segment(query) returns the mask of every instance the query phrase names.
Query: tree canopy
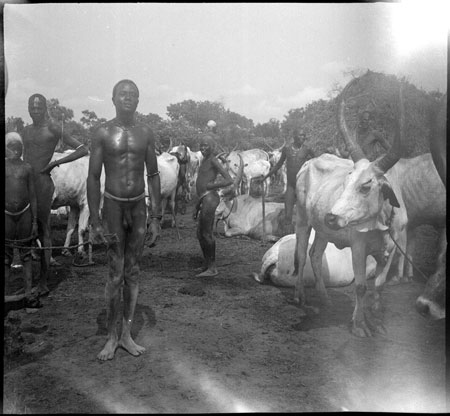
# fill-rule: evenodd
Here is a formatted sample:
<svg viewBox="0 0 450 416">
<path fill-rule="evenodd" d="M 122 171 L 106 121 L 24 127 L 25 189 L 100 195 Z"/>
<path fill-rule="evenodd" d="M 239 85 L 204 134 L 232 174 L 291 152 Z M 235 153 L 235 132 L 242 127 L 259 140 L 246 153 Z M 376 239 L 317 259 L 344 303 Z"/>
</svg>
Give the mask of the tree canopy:
<svg viewBox="0 0 450 416">
<path fill-rule="evenodd" d="M 235 148 L 243 150 L 256 147 L 268 149 L 278 147 L 290 139 L 294 129 L 304 129 L 317 155 L 330 146 L 343 150 L 343 141 L 339 134 L 336 121 L 336 97 L 343 87 L 335 83 L 326 98 L 314 101 L 303 107 L 289 109 L 282 121 L 272 118 L 268 122 L 254 124 L 251 119 L 225 108 L 221 102 L 187 100 L 167 106 L 167 120 L 154 113 L 136 113 L 136 120 L 150 126 L 155 135 L 157 147 L 166 151 L 170 145 L 185 144 L 197 151 L 200 136 L 206 129 L 207 122 L 213 119 L 216 123 L 216 135 L 219 149 L 229 150 Z M 430 113 L 434 103 L 444 95 L 440 91 L 425 92 L 404 79 L 391 75 L 368 71 L 360 76 L 359 86 L 350 92 L 347 102 L 346 119 L 350 128 L 356 128 L 360 115 L 365 110 L 371 111 L 373 127 L 383 132 L 388 140 L 392 140 L 397 116 L 397 92 L 401 81 L 405 84 L 404 91 L 406 111 L 406 131 L 407 143 L 404 149 L 406 158 L 429 151 Z M 83 110 L 80 121 L 74 120 L 74 110 L 61 105 L 57 98 L 51 98 L 47 103 L 50 117 L 60 124 L 62 129 L 76 138 L 81 142 L 88 145 L 96 128 L 107 120 L 89 109 Z M 24 127 L 24 121 L 19 117 L 9 117 L 6 121 L 6 131 L 16 131 L 20 133 Z M 353 73 L 349 75 L 355 76 L 360 74 Z"/>
</svg>

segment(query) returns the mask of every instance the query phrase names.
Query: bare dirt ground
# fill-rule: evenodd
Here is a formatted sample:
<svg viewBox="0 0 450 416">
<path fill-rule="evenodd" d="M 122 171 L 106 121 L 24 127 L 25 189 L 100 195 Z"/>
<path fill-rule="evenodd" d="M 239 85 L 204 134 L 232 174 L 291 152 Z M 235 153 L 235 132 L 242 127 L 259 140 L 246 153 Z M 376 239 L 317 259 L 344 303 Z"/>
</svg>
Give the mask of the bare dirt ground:
<svg viewBox="0 0 450 416">
<path fill-rule="evenodd" d="M 145 248 L 141 268 L 140 291 L 133 329 L 135 340 L 148 350 L 136 359 L 120 348 L 112 361 L 100 362 L 95 358 L 106 340 L 104 287 L 107 270 L 104 247 L 96 247 L 94 251 L 95 266 L 72 267 L 72 258 L 54 255 L 63 265 L 52 269 L 50 295 L 42 300 L 44 307 L 34 314 L 27 314 L 23 308 L 9 312 L 8 318 L 20 323 L 19 339 L 21 347 L 15 354 L 4 356 L 4 413 L 138 413 L 246 412 L 377 411 L 406 412 L 445 412 L 445 321 L 428 321 L 414 310 L 414 303 L 425 284 L 419 277 L 412 283 L 385 287 L 382 298 L 387 334 L 361 340 L 349 333 L 348 326 L 354 306 L 353 286 L 329 290 L 333 306 L 321 306 L 313 288 L 306 290 L 313 304 L 320 307 L 320 314 L 302 318 L 296 305 L 292 303 L 293 289 L 258 284 L 249 275 L 260 270 L 260 260 L 270 245 L 245 238 L 217 239 L 218 266 L 221 274 L 214 278 L 196 278 L 194 269 L 200 266 L 202 260 L 190 208 L 179 217 L 181 237 L 179 242 L 167 219 L 157 248 Z M 435 264 L 437 234 L 431 229 L 425 227 L 419 238 L 417 264 L 429 275 Z M 54 220 L 54 245 L 63 245 L 65 223 Z M 21 273 L 12 274 L 11 291 L 22 286 Z"/>
</svg>

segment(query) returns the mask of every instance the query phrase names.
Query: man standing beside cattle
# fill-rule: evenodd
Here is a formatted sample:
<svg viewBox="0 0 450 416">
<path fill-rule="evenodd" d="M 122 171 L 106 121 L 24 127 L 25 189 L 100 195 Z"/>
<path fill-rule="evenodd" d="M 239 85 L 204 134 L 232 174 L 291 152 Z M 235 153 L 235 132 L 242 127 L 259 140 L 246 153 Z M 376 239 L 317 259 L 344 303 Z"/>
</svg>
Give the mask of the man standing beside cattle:
<svg viewBox="0 0 450 416">
<path fill-rule="evenodd" d="M 193 218 L 198 220 L 197 235 L 204 258 L 204 266 L 199 274 L 195 275 L 198 277 L 209 277 L 216 276 L 218 272 L 215 261 L 215 257 L 216 247 L 213 232 L 215 213 L 217 207 L 220 201 L 219 196 L 216 190 L 233 184 L 233 180 L 227 171 L 221 164 L 213 154 L 214 148 L 214 140 L 211 133 L 207 133 L 200 139 L 200 150 L 203 156 L 203 159 L 199 167 L 198 175 L 196 183 L 197 194 L 199 199 L 194 210 Z M 223 176 L 224 181 L 215 182 L 218 172 Z"/>
<path fill-rule="evenodd" d="M 146 214 L 144 166 L 147 170 L 147 180 L 152 212 L 149 230 L 151 237 L 148 245 L 152 246 L 160 235 L 160 209 L 160 181 L 153 132 L 147 125 L 136 122 L 135 115 L 139 99 L 139 90 L 133 81 L 125 79 L 118 82 L 113 88 L 112 100 L 116 110 L 116 117 L 102 125 L 97 129 L 93 137 L 87 183 L 87 193 L 93 237 L 93 242 L 108 244 L 107 254 L 109 270 L 105 290 L 107 309 L 107 342 L 97 358 L 103 361 L 112 359 L 119 345 L 133 356 L 140 356 L 146 349 L 135 343 L 131 336 L 131 331 L 138 294 L 139 261 L 143 251 L 146 234 Z M 104 201 L 101 222 L 99 213 L 100 201 L 100 178 L 103 165 L 105 170 L 105 182 Z M 121 335 L 119 339 L 116 327 L 122 293 L 124 304 Z"/>
<path fill-rule="evenodd" d="M 285 211 L 284 234 L 290 234 L 294 232 L 292 221 L 293 211 L 293 207 L 295 203 L 295 198 L 296 176 L 298 172 L 308 158 L 312 158 L 315 156 L 314 152 L 310 146 L 306 141 L 306 135 L 303 129 L 302 130 L 294 129 L 293 134 L 293 143 L 283 147 L 280 159 L 278 161 L 263 178 L 263 181 L 279 170 L 286 160 L 287 185 L 285 195 Z"/>
<path fill-rule="evenodd" d="M 80 158 L 88 154 L 88 150 L 78 141 L 63 131 L 62 127 L 49 118 L 46 99 L 42 94 L 33 94 L 28 100 L 28 110 L 33 122 L 30 126 L 26 126 L 23 132 L 24 161 L 30 164 L 33 169 L 33 178 L 36 191 L 37 203 L 38 237 L 44 247 L 51 247 L 50 224 L 50 215 L 54 185 L 50 174 L 53 168 Z M 40 278 L 37 291 L 41 296 L 50 293 L 47 284 L 50 271 L 50 262 L 51 252 L 48 248 L 40 255 Z M 76 151 L 56 161 L 50 161 L 60 140 Z"/>
</svg>

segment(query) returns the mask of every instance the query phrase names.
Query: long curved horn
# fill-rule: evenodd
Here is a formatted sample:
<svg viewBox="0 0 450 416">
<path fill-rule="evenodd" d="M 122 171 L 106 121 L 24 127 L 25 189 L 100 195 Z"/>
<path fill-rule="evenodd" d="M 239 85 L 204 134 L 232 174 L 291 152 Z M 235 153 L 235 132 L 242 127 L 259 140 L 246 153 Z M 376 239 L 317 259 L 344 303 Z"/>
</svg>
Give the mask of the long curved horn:
<svg viewBox="0 0 450 416">
<path fill-rule="evenodd" d="M 231 152 L 236 150 L 239 144 L 238 142 L 231 151 L 230 154 Z"/>
<path fill-rule="evenodd" d="M 220 152 L 217 156 L 216 154 L 216 158 L 221 159 L 222 161 L 222 156 L 227 154 L 227 152 L 223 151 L 224 152 Z"/>
<path fill-rule="evenodd" d="M 235 179 L 233 182 L 233 186 L 236 190 L 237 191 L 239 185 L 242 179 L 244 166 L 244 163 L 240 154 L 238 152 L 238 156 L 240 160 L 240 163 L 238 171 Z"/>
<path fill-rule="evenodd" d="M 171 136 L 170 135 L 169 147 L 167 151 L 171 150 L 173 147 L 173 141 Z"/>
<path fill-rule="evenodd" d="M 280 147 L 274 150 L 281 151 L 286 144 L 286 140 L 287 139 L 283 138 L 283 145 Z"/>
<path fill-rule="evenodd" d="M 220 143 L 216 142 L 217 147 L 221 150 L 222 153 L 226 153 L 226 152 L 222 146 L 221 147 Z"/>
<path fill-rule="evenodd" d="M 347 85 L 341 93 L 338 99 L 337 112 L 337 123 L 340 131 L 344 139 L 347 148 L 350 153 L 352 159 L 355 163 L 360 160 L 366 158 L 362 150 L 355 140 L 351 135 L 345 120 L 345 97 L 350 87 L 360 79 L 354 77 Z"/>
<path fill-rule="evenodd" d="M 394 141 L 391 147 L 388 151 L 376 164 L 377 167 L 384 172 L 388 170 L 400 159 L 402 147 L 402 143 L 404 142 L 404 132 L 405 118 L 404 109 L 403 88 L 403 84 L 401 81 L 399 91 L 399 117 L 395 132 Z"/>
<path fill-rule="evenodd" d="M 265 138 L 264 139 L 264 144 L 268 147 L 270 147 L 268 148 L 272 151 L 274 151 L 274 150 L 267 142 Z"/>
</svg>

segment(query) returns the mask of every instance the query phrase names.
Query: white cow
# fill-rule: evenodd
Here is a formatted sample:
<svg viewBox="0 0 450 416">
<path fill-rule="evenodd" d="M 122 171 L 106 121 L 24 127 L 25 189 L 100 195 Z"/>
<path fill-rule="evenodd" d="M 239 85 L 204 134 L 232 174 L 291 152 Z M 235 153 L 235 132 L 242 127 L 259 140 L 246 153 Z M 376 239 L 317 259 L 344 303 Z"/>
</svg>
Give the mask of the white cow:
<svg viewBox="0 0 450 416">
<path fill-rule="evenodd" d="M 270 168 L 269 156 L 268 153 L 261 149 L 249 149 L 251 150 L 239 151 L 232 151 L 227 154 L 222 154 L 218 155 L 220 160 L 224 160 L 228 171 L 233 179 L 236 177 L 240 164 L 239 156 L 241 157 L 244 165 L 244 168 L 242 180 L 242 186 L 247 196 L 250 192 L 250 186 L 253 179 L 263 177 L 269 172 Z M 266 194 L 270 184 L 270 178 L 267 178 L 266 183 Z"/>
<path fill-rule="evenodd" d="M 254 279 L 260 283 L 270 280 L 274 285 L 284 287 L 295 287 L 296 277 L 294 263 L 296 239 L 296 234 L 290 234 L 283 237 L 274 244 L 263 256 L 261 270 L 259 274 L 253 273 Z M 324 252 L 322 259 L 322 275 L 326 287 L 339 287 L 349 285 L 354 279 L 352 263 L 351 249 L 347 247 L 340 250 L 333 244 L 328 244 Z M 312 287 L 315 283 L 315 279 L 310 260 L 308 256 L 305 266 L 304 272 L 305 286 Z M 369 278 L 375 276 L 376 262 L 372 256 L 368 256 L 366 262 L 366 274 Z M 309 250 L 313 242 L 315 233 L 313 229 L 309 239 Z"/>
<path fill-rule="evenodd" d="M 167 204 L 170 199 L 170 203 L 172 214 L 172 227 L 177 227 L 178 238 L 180 238 L 176 221 L 176 214 L 175 207 L 178 184 L 179 165 L 177 157 L 165 152 L 164 152 L 157 156 L 158 169 L 160 173 L 161 195 L 161 215 L 164 215 Z M 148 195 L 148 186 L 146 180 L 146 195 Z"/>
<path fill-rule="evenodd" d="M 180 171 L 179 173 L 183 175 L 183 178 L 179 178 L 179 186 L 183 186 L 185 190 L 186 202 L 192 200 L 193 194 L 195 191 L 195 185 L 197 177 L 200 164 L 203 159 L 203 156 L 200 151 L 196 152 L 191 151 L 189 147 L 184 144 L 180 144 L 180 145 L 172 147 L 167 153 L 173 154 L 177 153 L 178 160 L 180 164 Z"/>
<path fill-rule="evenodd" d="M 89 224 L 89 209 L 87 199 L 87 191 L 86 182 L 88 174 L 89 160 L 89 156 L 85 156 L 68 163 L 66 163 L 54 168 L 51 173 L 55 188 L 52 201 L 52 209 L 55 210 L 61 207 L 71 207 L 68 216 L 68 222 L 64 247 L 69 247 L 72 235 L 78 222 L 78 241 L 79 245 L 77 251 L 81 257 L 85 257 L 85 252 L 83 244 Z M 60 153 L 55 153 L 51 160 L 57 160 L 66 156 L 72 152 L 71 150 Z M 103 203 L 103 196 L 105 180 L 103 171 L 100 179 L 101 195 L 101 207 Z M 89 263 L 92 263 L 91 251 L 89 254 Z M 70 252 L 66 249 L 62 253 L 66 255 Z"/>
</svg>

